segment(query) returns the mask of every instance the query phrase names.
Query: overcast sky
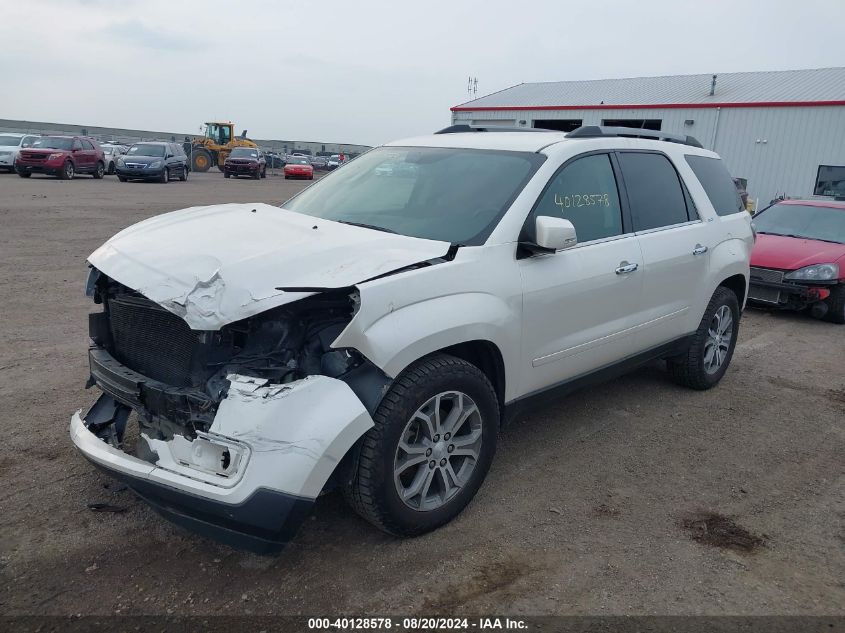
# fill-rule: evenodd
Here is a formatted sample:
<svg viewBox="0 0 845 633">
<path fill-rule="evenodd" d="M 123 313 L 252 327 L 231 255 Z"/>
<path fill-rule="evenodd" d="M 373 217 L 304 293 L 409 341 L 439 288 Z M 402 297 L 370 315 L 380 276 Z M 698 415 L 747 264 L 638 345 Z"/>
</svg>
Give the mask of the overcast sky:
<svg viewBox="0 0 845 633">
<path fill-rule="evenodd" d="M 133 2 L 102 0 L 1 0 L 0 13 L 0 118 L 135 128 L 182 133 L 197 132 L 203 120 L 231 119 L 254 138 L 378 144 L 396 138 L 429 132 L 450 123 L 449 107 L 467 101 L 467 76 L 478 77 L 478 96 L 523 82 L 697 73 L 813 68 L 845 65 L 845 0 L 693 0 L 592 0 L 588 2 L 459 0 L 233 1 L 148 0 Z"/>
</svg>

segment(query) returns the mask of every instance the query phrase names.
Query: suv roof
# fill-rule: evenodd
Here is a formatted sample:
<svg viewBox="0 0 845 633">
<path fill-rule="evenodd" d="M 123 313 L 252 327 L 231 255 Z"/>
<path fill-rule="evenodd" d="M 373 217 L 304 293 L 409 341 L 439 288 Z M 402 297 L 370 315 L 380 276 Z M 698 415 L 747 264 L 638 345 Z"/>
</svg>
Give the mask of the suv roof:
<svg viewBox="0 0 845 633">
<path fill-rule="evenodd" d="M 454 125 L 430 135 L 417 137 L 387 143 L 386 146 L 448 147 L 459 149 L 477 149 L 538 152 L 552 145 L 563 143 L 581 143 L 600 141 L 596 146 L 603 149 L 620 148 L 666 149 L 667 144 L 675 147 L 684 146 L 684 152 L 716 156 L 704 147 L 693 137 L 636 128 L 584 126 L 572 132 L 553 131 L 536 128 L 474 127 L 463 125 Z"/>
</svg>

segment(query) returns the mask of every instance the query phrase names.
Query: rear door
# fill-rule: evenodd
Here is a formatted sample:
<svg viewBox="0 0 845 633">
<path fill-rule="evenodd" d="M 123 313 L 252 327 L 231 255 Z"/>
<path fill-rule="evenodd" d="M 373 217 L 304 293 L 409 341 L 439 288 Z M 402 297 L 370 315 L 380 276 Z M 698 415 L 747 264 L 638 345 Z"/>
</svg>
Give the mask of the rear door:
<svg viewBox="0 0 845 633">
<path fill-rule="evenodd" d="M 551 254 L 536 255 L 518 260 L 523 284 L 523 365 L 526 369 L 525 392 L 531 393 L 590 372 L 635 353 L 635 328 L 641 320 L 642 256 L 618 187 L 614 159 L 610 153 L 601 152 L 579 156 L 565 163 L 550 181 L 526 224 L 527 239 L 532 237 L 535 217 L 539 215 L 565 218 L 573 222 L 579 243 L 570 249 Z"/>
<path fill-rule="evenodd" d="M 674 165 L 664 153 L 653 151 L 619 151 L 618 157 L 635 231 L 643 257 L 643 276 L 642 303 L 645 320 L 637 335 L 637 347 L 644 351 L 689 334 L 693 307 L 706 284 L 709 256 L 708 233 Z"/>
<path fill-rule="evenodd" d="M 87 139 L 81 138 L 83 139 L 79 139 L 82 147 L 81 151 L 77 153 L 77 169 L 82 171 L 93 172 L 94 170 L 97 159 L 97 153 L 92 143 Z"/>
</svg>

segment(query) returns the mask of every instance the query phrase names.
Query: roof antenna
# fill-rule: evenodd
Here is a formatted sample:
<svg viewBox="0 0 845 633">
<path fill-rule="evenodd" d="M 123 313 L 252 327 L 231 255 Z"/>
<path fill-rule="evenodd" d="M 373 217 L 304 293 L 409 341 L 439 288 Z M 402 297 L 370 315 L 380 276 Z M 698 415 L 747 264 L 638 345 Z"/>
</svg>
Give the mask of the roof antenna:
<svg viewBox="0 0 845 633">
<path fill-rule="evenodd" d="M 709 95 L 714 97 L 715 92 L 717 76 L 716 74 L 712 74 L 712 79 L 710 91 Z"/>
</svg>

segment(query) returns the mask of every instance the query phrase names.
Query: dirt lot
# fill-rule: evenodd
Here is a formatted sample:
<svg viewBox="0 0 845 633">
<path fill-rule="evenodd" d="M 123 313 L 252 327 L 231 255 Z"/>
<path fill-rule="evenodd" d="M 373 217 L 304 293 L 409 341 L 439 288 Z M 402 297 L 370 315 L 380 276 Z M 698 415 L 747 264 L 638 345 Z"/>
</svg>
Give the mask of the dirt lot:
<svg viewBox="0 0 845 633">
<path fill-rule="evenodd" d="M 354 613 L 671 614 L 845 614 L 844 474 L 845 327 L 793 315 L 746 311 L 733 364 L 721 386 L 703 394 L 672 385 L 658 363 L 603 386 L 579 393 L 517 421 L 504 432 L 497 459 L 479 496 L 456 521 L 435 533 L 403 542 L 380 533 L 348 511 L 337 494 L 324 495 L 294 542 L 279 557 L 265 558 L 232 550 L 171 526 L 125 490 L 98 473 L 73 450 L 67 431 L 70 413 L 93 402 L 94 392 L 85 392 L 88 299 L 83 295 L 86 256 L 116 231 L 148 216 L 191 205 L 238 201 L 280 202 L 303 185 L 272 176 L 261 182 L 224 180 L 216 171 L 165 185 L 79 179 L 71 182 L 0 175 L 0 422 L 4 439 L 0 456 L 0 577 L 0 614 L 350 614 Z M 86 507 L 94 501 L 126 508 L 120 513 L 94 513 Z"/>
</svg>

